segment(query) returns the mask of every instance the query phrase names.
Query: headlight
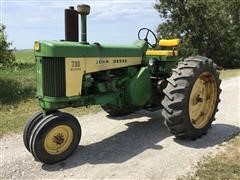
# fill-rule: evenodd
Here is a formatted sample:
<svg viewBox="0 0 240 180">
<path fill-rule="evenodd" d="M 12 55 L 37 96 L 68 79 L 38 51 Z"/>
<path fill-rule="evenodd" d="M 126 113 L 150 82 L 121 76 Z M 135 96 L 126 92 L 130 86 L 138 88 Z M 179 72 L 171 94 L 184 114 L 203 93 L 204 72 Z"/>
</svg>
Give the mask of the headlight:
<svg viewBox="0 0 240 180">
<path fill-rule="evenodd" d="M 36 41 L 34 44 L 34 50 L 36 51 L 40 51 L 40 43 Z"/>
</svg>

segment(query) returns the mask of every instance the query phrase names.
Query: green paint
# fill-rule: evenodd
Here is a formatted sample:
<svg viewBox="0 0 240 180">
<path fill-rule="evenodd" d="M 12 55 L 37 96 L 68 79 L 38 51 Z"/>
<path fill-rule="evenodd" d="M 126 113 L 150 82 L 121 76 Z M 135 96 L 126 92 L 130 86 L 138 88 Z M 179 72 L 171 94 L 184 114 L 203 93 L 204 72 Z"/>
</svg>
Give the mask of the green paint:
<svg viewBox="0 0 240 180">
<path fill-rule="evenodd" d="M 160 107 L 160 103 L 156 102 L 157 96 L 153 82 L 150 77 L 155 76 L 165 78 L 170 75 L 171 69 L 175 67 L 177 61 L 177 57 L 153 56 L 144 56 L 148 47 L 146 41 L 138 40 L 131 45 L 122 46 L 124 45 L 85 44 L 78 42 L 54 41 L 40 41 L 40 51 L 35 51 L 37 70 L 37 96 L 39 99 L 40 106 L 45 110 L 49 110 L 70 107 L 77 107 L 81 106 L 110 104 L 116 107 L 122 108 L 130 104 L 137 107 L 142 108 L 147 105 L 155 106 L 155 110 Z M 64 61 L 65 57 L 97 57 L 101 58 L 106 57 L 142 57 L 142 65 L 135 66 L 116 69 L 87 74 L 84 74 L 82 86 L 82 96 L 66 97 L 65 92 L 65 68 Z M 158 65 L 153 72 L 149 67 L 149 60 L 153 58 L 157 59 Z M 50 63 L 53 68 L 46 68 Z"/>
<path fill-rule="evenodd" d="M 120 93 L 119 92 L 115 92 L 113 93 L 106 93 L 91 95 L 85 96 L 65 97 L 47 97 L 41 98 L 39 99 L 39 103 L 43 110 L 44 109 L 49 110 L 60 109 L 68 107 L 76 107 L 92 105 L 107 104 L 107 103 L 114 104 L 118 104 L 119 97 Z"/>
<path fill-rule="evenodd" d="M 37 87 L 37 93 L 36 91 L 37 96 L 43 96 L 43 91 L 42 87 L 43 89 L 42 74 L 43 71 L 42 66 L 41 59 L 42 58 L 38 57 L 36 59 L 36 71 Z"/>
<path fill-rule="evenodd" d="M 132 105 L 141 107 L 145 105 L 150 99 L 152 95 L 152 84 L 150 78 L 150 73 L 147 67 L 142 67 L 137 74 L 133 77 L 129 86 L 128 87 L 128 92 L 127 92 L 129 100 Z"/>
<path fill-rule="evenodd" d="M 98 45 L 94 44 L 83 44 L 79 42 L 55 41 L 39 41 L 40 43 L 40 51 L 35 51 L 35 56 L 46 57 L 143 57 L 147 47 L 145 41 L 139 40 L 132 45 L 122 46 L 124 45 L 108 45 L 102 44 Z"/>
</svg>

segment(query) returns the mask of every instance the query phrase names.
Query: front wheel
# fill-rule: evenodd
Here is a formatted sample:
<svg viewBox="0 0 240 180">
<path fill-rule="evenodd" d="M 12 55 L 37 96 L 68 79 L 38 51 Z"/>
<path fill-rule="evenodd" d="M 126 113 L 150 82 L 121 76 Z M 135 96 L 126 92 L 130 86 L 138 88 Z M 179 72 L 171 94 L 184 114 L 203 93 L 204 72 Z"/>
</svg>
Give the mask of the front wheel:
<svg viewBox="0 0 240 180">
<path fill-rule="evenodd" d="M 177 68 L 173 69 L 172 76 L 168 80 L 168 84 L 164 91 L 165 96 L 162 102 L 163 108 L 163 115 L 165 118 L 165 123 L 169 129 L 171 133 L 178 137 L 182 138 L 195 139 L 207 133 L 207 131 L 211 126 L 213 120 L 214 120 L 217 109 L 218 104 L 220 101 L 219 96 L 221 91 L 220 86 L 219 72 L 217 71 L 216 64 L 213 63 L 211 59 L 199 56 L 186 58 L 183 62 L 179 62 Z"/>
<path fill-rule="evenodd" d="M 49 115 L 44 118 L 36 124 L 32 132 L 29 145 L 30 151 L 36 159 L 47 164 L 51 164 L 56 163 L 65 159 L 71 155 L 77 147 L 79 143 L 81 136 L 81 128 L 79 123 L 77 119 L 73 116 L 67 113 L 58 112 Z"/>
<path fill-rule="evenodd" d="M 36 113 L 29 118 L 25 126 L 23 134 L 23 141 L 25 146 L 28 151 L 29 151 L 29 142 L 32 131 L 36 124 L 42 119 L 43 119 L 43 113 L 44 112 L 40 111 Z"/>
</svg>

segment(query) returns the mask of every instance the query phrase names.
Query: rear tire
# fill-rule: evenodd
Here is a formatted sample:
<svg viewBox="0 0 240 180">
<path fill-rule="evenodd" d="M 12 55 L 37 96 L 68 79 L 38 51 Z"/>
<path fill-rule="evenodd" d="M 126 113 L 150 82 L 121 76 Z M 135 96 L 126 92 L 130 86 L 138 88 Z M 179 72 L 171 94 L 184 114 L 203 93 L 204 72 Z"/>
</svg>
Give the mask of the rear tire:
<svg viewBox="0 0 240 180">
<path fill-rule="evenodd" d="M 215 115 L 218 109 L 217 108 L 218 104 L 220 101 L 219 96 L 221 92 L 220 85 L 221 81 L 219 78 L 219 73 L 217 70 L 217 66 L 213 63 L 211 59 L 199 56 L 195 57 L 190 57 L 185 59 L 184 62 L 179 62 L 177 68 L 172 70 L 172 76 L 166 80 L 168 80 L 168 84 L 164 91 L 165 96 L 162 102 L 164 108 L 162 112 L 165 119 L 165 123 L 171 133 L 180 138 L 195 139 L 207 133 L 207 131 L 211 126 L 212 122 L 215 118 Z"/>
</svg>

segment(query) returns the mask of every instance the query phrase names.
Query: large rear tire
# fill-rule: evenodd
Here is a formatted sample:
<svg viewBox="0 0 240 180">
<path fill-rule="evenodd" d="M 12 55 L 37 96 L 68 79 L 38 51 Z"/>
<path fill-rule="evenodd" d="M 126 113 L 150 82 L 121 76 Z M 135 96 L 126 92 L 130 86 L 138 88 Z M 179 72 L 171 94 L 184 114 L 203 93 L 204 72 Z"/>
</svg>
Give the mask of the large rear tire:
<svg viewBox="0 0 240 180">
<path fill-rule="evenodd" d="M 214 64 L 212 60 L 201 56 L 192 57 L 186 58 L 183 62 L 179 62 L 177 68 L 172 70 L 172 76 L 166 80 L 168 80 L 168 84 L 164 91 L 165 96 L 162 102 L 164 108 L 162 112 L 165 119 L 165 123 L 172 134 L 180 138 L 195 139 L 207 133 L 207 131 L 211 126 L 212 122 L 215 118 L 215 115 L 218 109 L 217 108 L 218 104 L 220 101 L 219 96 L 221 92 L 220 85 L 221 81 L 219 78 L 219 73 L 216 64 Z"/>
</svg>

